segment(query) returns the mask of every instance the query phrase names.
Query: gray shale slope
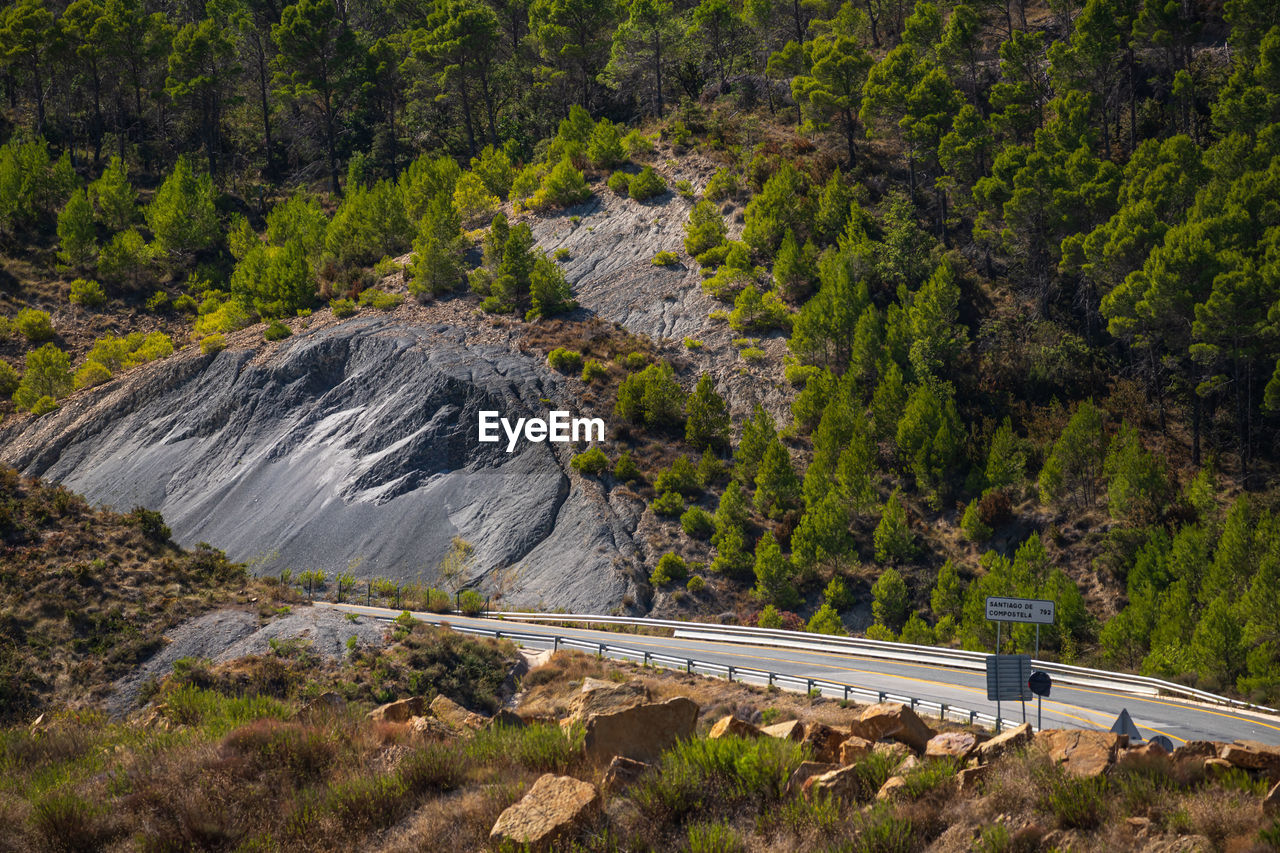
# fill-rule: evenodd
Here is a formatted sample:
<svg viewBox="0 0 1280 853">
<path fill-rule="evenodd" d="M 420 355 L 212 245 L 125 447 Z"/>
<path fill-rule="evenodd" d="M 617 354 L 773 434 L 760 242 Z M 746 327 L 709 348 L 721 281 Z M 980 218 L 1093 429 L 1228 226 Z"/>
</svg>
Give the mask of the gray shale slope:
<svg viewBox="0 0 1280 853">
<path fill-rule="evenodd" d="M 633 541 L 634 507 L 613 507 L 607 494 L 569 469 L 572 445 L 522 442 L 512 454 L 501 444 L 480 443 L 475 435 L 479 409 L 493 409 L 512 419 L 560 408 L 575 410 L 571 382 L 515 348 L 500 332 L 484 336 L 449 323 L 424 323 L 401 312 L 317 324 L 278 344 L 266 344 L 256 329 L 240 333 L 216 357 L 189 350 L 68 400 L 50 416 L 14 422 L 0 433 L 0 459 L 27 474 L 61 482 L 92 501 L 126 509 L 138 504 L 160 510 L 183 545 L 207 540 L 266 574 L 288 567 L 430 583 L 455 535 L 475 545 L 475 559 L 468 581 L 485 593 L 506 585 L 508 604 L 600 611 L 648 597 Z"/>
</svg>

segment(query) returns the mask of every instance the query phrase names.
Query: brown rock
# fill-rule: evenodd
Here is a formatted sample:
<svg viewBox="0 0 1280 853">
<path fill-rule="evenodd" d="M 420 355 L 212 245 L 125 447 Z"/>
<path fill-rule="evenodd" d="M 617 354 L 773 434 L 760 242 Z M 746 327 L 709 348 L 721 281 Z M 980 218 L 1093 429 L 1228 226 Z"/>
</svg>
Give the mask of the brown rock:
<svg viewBox="0 0 1280 853">
<path fill-rule="evenodd" d="M 840 746 L 850 735 L 821 723 L 811 723 L 807 728 L 806 734 L 803 742 L 810 746 L 811 753 L 816 761 L 834 762 L 838 760 Z"/>
<path fill-rule="evenodd" d="M 642 682 L 634 681 L 621 684 L 586 678 L 582 690 L 570 700 L 570 720 L 577 722 L 584 722 L 594 714 L 613 714 L 648 702 L 648 691 Z"/>
<path fill-rule="evenodd" d="M 615 756 L 604 772 L 601 785 L 601 790 L 613 793 L 621 790 L 637 780 L 651 765 L 621 756 Z"/>
<path fill-rule="evenodd" d="M 424 707 L 422 697 L 411 697 L 385 704 L 369 712 L 367 717 L 374 722 L 408 722 L 413 716 L 422 716 Z"/>
<path fill-rule="evenodd" d="M 957 779 L 957 784 L 958 790 L 962 793 L 970 793 L 976 791 L 987 776 L 989 772 L 989 766 L 986 765 L 962 769 L 958 774 Z"/>
<path fill-rule="evenodd" d="M 685 697 L 676 697 L 661 703 L 642 704 L 612 713 L 590 715 L 586 723 L 585 748 L 587 758 L 601 765 L 618 755 L 641 761 L 652 761 L 678 740 L 691 737 L 694 733 L 699 710 L 696 703 Z"/>
<path fill-rule="evenodd" d="M 822 774 L 813 776 L 804 782 L 802 789 L 805 795 L 811 798 L 821 795 L 832 796 L 840 799 L 856 801 L 870 795 L 864 789 L 865 779 L 857 765 L 841 766 Z"/>
<path fill-rule="evenodd" d="M 841 743 L 839 750 L 839 760 L 842 765 L 852 764 L 873 752 L 874 744 L 860 737 L 852 736 Z"/>
<path fill-rule="evenodd" d="M 1127 818 L 1126 823 L 1127 827 L 1138 837 L 1143 837 L 1149 833 L 1151 826 L 1151 820 L 1146 817 L 1135 816 Z"/>
<path fill-rule="evenodd" d="M 1273 781 L 1280 781 L 1280 747 L 1275 747 L 1254 741 L 1237 741 L 1223 745 L 1219 753 L 1219 757 L 1228 761 L 1235 767 L 1264 773 Z"/>
<path fill-rule="evenodd" d="M 728 714 L 715 723 L 708 734 L 708 739 L 717 739 L 728 736 L 735 736 L 745 738 L 755 738 L 761 736 L 761 731 L 753 725 Z"/>
<path fill-rule="evenodd" d="M 411 718 L 409 722 L 410 731 L 415 735 L 432 740 L 442 740 L 456 737 L 456 731 L 443 721 L 435 717 L 420 716 Z"/>
<path fill-rule="evenodd" d="M 1176 762 L 1186 759 L 1195 758 L 1200 759 L 1218 756 L 1220 745 L 1210 741 L 1189 741 L 1173 749 L 1172 758 Z"/>
<path fill-rule="evenodd" d="M 1044 748 L 1052 761 L 1061 765 L 1068 774 L 1080 777 L 1092 777 L 1104 774 L 1115 761 L 1119 749 L 1127 744 L 1127 736 L 1109 732 L 1078 730 L 1050 730 L 1039 733 L 1035 739 L 1036 743 Z"/>
<path fill-rule="evenodd" d="M 803 761 L 793 773 L 788 782 L 785 791 L 786 795 L 791 796 L 799 793 L 808 779 L 838 768 L 839 764 L 811 761 Z"/>
<path fill-rule="evenodd" d="M 1146 742 L 1139 745 L 1126 748 L 1119 751 L 1116 758 L 1116 765 L 1135 764 L 1143 764 L 1167 758 L 1168 754 L 1160 744 L 1153 742 Z"/>
<path fill-rule="evenodd" d="M 594 785 L 569 777 L 546 774 L 539 778 L 522 799 L 502 812 L 491 831 L 490 839 L 498 844 L 509 844 L 534 850 L 549 850 L 556 841 L 571 836 L 599 809 L 599 795 Z"/>
<path fill-rule="evenodd" d="M 894 770 L 895 774 L 900 775 L 904 775 L 922 766 L 921 760 L 913 754 L 908 754 Z"/>
<path fill-rule="evenodd" d="M 953 758 L 963 761 L 977 748 L 977 741 L 976 736 L 968 732 L 958 731 L 943 733 L 936 735 L 928 741 L 924 753 L 926 758 Z"/>
<path fill-rule="evenodd" d="M 851 733 L 872 742 L 890 738 L 905 744 L 918 752 L 923 752 L 934 733 L 910 707 L 899 703 L 881 703 L 865 708 L 853 725 Z"/>
<path fill-rule="evenodd" d="M 1209 853 L 1215 849 L 1213 843 L 1203 835 L 1164 835 L 1151 838 L 1142 849 L 1142 853 Z"/>
<path fill-rule="evenodd" d="M 487 722 L 487 718 L 469 711 L 443 694 L 439 694 L 431 701 L 430 710 L 436 717 L 458 731 L 477 731 L 484 727 Z"/>
<path fill-rule="evenodd" d="M 804 724 L 798 720 L 787 721 L 764 727 L 760 730 L 763 735 L 783 739 L 797 741 L 803 740 L 805 733 Z"/>
<path fill-rule="evenodd" d="M 911 751 L 906 745 L 895 742 L 881 742 L 874 744 L 873 754 L 888 756 L 895 765 L 903 761 L 912 755 Z"/>
<path fill-rule="evenodd" d="M 1264 814 L 1269 817 L 1273 817 L 1280 816 L 1280 782 L 1277 782 L 1270 790 L 1263 799 L 1262 806 Z"/>
<path fill-rule="evenodd" d="M 1025 723 L 1012 729 L 1007 730 L 984 742 L 977 747 L 974 753 L 979 763 L 988 764 L 1005 754 L 1019 749 L 1023 749 L 1031 743 L 1034 737 L 1034 733 L 1029 723 Z"/>
<path fill-rule="evenodd" d="M 1208 758 L 1204 760 L 1203 767 L 1206 777 L 1213 779 L 1218 779 L 1232 770 L 1234 766 L 1230 761 L 1220 758 Z"/>
<path fill-rule="evenodd" d="M 904 777 L 900 775 L 895 775 L 887 779 L 876 794 L 876 800 L 881 801 L 885 801 L 895 797 L 906 794 L 905 787 L 906 781 Z"/>
</svg>

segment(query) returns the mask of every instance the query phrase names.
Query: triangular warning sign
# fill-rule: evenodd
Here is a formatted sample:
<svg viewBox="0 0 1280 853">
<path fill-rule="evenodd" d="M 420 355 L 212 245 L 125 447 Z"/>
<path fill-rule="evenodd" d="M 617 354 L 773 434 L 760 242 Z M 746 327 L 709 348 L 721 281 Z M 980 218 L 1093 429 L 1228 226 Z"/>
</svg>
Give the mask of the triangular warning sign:
<svg viewBox="0 0 1280 853">
<path fill-rule="evenodd" d="M 1113 725 L 1110 730 L 1113 733 L 1123 734 L 1127 735 L 1131 743 L 1144 740 L 1126 708 L 1122 710 L 1116 721 Z"/>
</svg>

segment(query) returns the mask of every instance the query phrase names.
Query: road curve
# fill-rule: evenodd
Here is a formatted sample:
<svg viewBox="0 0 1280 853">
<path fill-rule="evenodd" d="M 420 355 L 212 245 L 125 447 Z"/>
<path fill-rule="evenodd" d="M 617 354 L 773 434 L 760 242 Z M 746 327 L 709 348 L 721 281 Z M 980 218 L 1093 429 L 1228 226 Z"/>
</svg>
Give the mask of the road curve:
<svg viewBox="0 0 1280 853">
<path fill-rule="evenodd" d="M 812 678 L 962 707 L 995 716 L 996 704 L 986 700 L 984 673 L 929 664 L 865 657 L 854 654 L 801 650 L 694 639 L 660 637 L 502 620 L 413 612 L 414 617 L 435 623 L 490 630 L 511 631 L 548 638 L 547 642 L 523 641 L 527 647 L 551 646 L 551 636 L 569 637 L 725 665 L 770 671 L 800 678 Z M 1280 745 L 1280 718 L 1252 712 L 1194 703 L 1174 698 L 1137 696 L 1097 687 L 1079 687 L 1055 684 L 1050 698 L 1043 700 L 1042 728 L 1109 729 L 1121 711 L 1127 709 L 1145 738 L 1165 734 L 1176 744 L 1194 740 L 1253 740 Z M 401 611 L 386 608 L 316 603 L 371 617 L 393 617 Z M 1022 721 L 1022 709 L 1018 703 L 1004 702 L 1000 713 L 1006 721 Z M 1036 725 L 1036 706 L 1027 702 L 1026 719 Z"/>
</svg>

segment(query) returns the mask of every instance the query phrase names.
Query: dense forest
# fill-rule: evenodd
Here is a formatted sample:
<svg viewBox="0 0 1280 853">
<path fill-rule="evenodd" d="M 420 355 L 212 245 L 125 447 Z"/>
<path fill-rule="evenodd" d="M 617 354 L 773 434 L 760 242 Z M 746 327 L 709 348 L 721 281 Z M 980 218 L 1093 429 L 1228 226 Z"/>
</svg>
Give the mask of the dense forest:
<svg viewBox="0 0 1280 853">
<path fill-rule="evenodd" d="M 710 377 L 685 382 L 665 359 L 623 358 L 614 411 L 619 440 L 574 460 L 583 474 L 651 487 L 653 514 L 711 548 L 706 566 L 672 553 L 656 563 L 653 587 L 738 589 L 765 623 L 837 632 L 862 590 L 874 598 L 870 636 L 991 648 L 982 597 L 1007 592 L 1057 600 L 1060 622 L 1043 640 L 1048 651 L 1274 700 L 1280 693 L 1280 522 L 1275 483 L 1280 381 L 1280 6 L 1268 0 L 971 0 L 967 2 L 776 0 L 302 0 L 298 1 L 19 0 L 0 12 L 0 249 L 0 389 L 21 418 L 54 410 L 60 398 L 191 342 L 213 354 L 229 333 L 263 321 L 268 340 L 290 335 L 289 318 L 393 308 L 401 297 L 376 286 L 408 252 L 408 292 L 422 302 L 456 292 L 488 312 L 533 324 L 576 307 L 564 272 L 536 247 L 528 221 L 605 191 L 644 201 L 672 191 L 693 200 L 682 257 L 654 257 L 654 264 L 695 264 L 750 363 L 767 358 L 759 339 L 786 336 L 788 356 L 773 366 L 795 390 L 790 421 L 778 423 L 762 409 L 735 427 Z M 38 307 L 55 298 L 125 325 L 79 343 Z M 625 446 L 648 433 L 684 450 L 660 470 L 642 470 Z M 666 183 L 665 161 L 705 157 L 716 169 L 704 186 Z M 609 382 L 607 366 L 561 347 L 551 357 L 589 382 Z"/>
</svg>

